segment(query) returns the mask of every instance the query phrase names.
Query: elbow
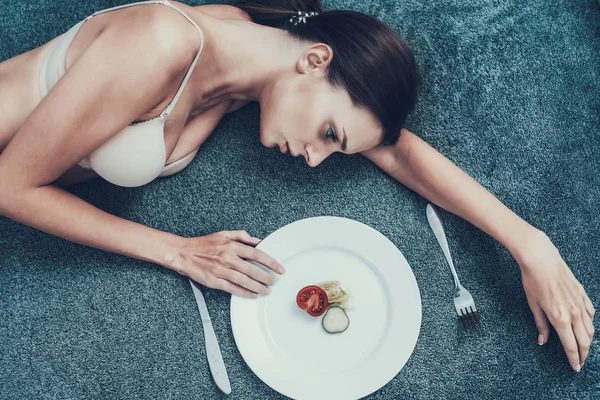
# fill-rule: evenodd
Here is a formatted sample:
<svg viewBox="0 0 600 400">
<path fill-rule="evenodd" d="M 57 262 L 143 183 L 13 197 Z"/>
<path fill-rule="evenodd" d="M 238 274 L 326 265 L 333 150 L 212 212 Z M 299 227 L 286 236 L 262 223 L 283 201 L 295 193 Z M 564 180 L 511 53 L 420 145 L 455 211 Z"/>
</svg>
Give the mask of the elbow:
<svg viewBox="0 0 600 400">
<path fill-rule="evenodd" d="M 395 143 L 393 152 L 394 158 L 394 165 L 398 168 L 406 169 L 410 165 L 410 161 L 412 157 L 414 150 L 414 135 L 409 131 L 403 128 L 399 140 Z"/>
<path fill-rule="evenodd" d="M 6 189 L 4 184 L 0 183 L 0 216 L 7 216 L 8 212 L 8 205 L 10 202 L 10 191 Z"/>
<path fill-rule="evenodd" d="M 402 133 L 397 143 L 396 143 L 394 152 L 396 160 L 395 161 L 401 168 L 421 170 L 428 163 L 428 159 L 431 155 L 429 150 L 431 148 L 419 137 L 406 129 L 402 129 Z"/>
<path fill-rule="evenodd" d="M 22 206 L 22 200 L 24 196 L 25 188 L 15 185 L 14 179 L 12 179 L 4 168 L 0 167 L 0 215 L 10 218 L 14 210 Z"/>
<path fill-rule="evenodd" d="M 0 170 L 0 215 L 7 216 L 8 212 L 9 204 L 12 203 L 11 197 L 15 195 L 11 189 L 10 191 L 10 185 L 8 179 L 4 175 L 1 168 Z"/>
<path fill-rule="evenodd" d="M 9 196 L 10 192 L 8 189 L 8 177 L 6 176 L 5 169 L 0 166 L 0 215 L 5 215 L 4 211 L 5 205 L 4 205 L 7 201 L 7 197 Z M 0 155 L 1 157 L 1 152 Z"/>
<path fill-rule="evenodd" d="M 425 142 L 417 136 L 404 128 L 401 135 L 395 146 L 394 153 L 394 164 L 402 183 L 418 193 L 423 193 L 426 187 L 427 161 L 427 150 L 422 146 Z"/>
</svg>

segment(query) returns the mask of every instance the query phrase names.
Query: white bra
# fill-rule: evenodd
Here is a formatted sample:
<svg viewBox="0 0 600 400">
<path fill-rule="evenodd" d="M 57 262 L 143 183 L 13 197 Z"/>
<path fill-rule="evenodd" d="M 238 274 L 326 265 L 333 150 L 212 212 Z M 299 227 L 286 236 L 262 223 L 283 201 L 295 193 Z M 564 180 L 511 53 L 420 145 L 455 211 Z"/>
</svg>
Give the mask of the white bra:
<svg viewBox="0 0 600 400">
<path fill-rule="evenodd" d="M 168 6 L 176 10 L 195 26 L 200 36 L 200 48 L 175 96 L 172 101 L 158 117 L 129 125 L 77 164 L 86 169 L 93 169 L 99 176 L 116 185 L 126 187 L 135 187 L 145 185 L 160 176 L 169 176 L 182 170 L 191 162 L 197 153 L 198 149 L 176 162 L 166 165 L 166 152 L 164 140 L 164 126 L 166 120 L 178 101 L 196 64 L 203 49 L 204 41 L 203 33 L 198 26 L 190 17 L 167 1 L 144 1 L 110 8 L 96 12 L 74 26 L 67 32 L 59 37 L 46 53 L 40 69 L 40 96 L 44 97 L 66 71 L 66 56 L 69 45 L 83 23 L 97 15 L 127 7 L 150 4 L 160 4 Z"/>
</svg>

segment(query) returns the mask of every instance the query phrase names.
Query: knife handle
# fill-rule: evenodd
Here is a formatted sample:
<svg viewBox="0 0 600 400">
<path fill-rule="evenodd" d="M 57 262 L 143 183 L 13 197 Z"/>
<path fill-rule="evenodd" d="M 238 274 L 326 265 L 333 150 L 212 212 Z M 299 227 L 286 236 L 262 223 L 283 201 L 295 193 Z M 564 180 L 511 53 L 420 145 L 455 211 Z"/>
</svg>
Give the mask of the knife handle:
<svg viewBox="0 0 600 400">
<path fill-rule="evenodd" d="M 223 392 L 227 394 L 231 394 L 231 387 L 220 348 L 210 319 L 205 320 L 204 317 L 202 320 L 204 332 L 206 352 L 210 370 L 214 380 Z"/>
</svg>

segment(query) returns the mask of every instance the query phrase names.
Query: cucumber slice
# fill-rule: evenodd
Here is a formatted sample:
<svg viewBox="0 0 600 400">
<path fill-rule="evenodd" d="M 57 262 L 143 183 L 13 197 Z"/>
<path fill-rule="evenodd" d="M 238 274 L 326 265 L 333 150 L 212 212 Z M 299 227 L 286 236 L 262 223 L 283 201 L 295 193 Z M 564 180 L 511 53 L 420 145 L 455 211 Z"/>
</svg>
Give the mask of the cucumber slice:
<svg viewBox="0 0 600 400">
<path fill-rule="evenodd" d="M 329 333 L 332 334 L 344 332 L 348 327 L 350 323 L 349 319 L 345 311 L 340 307 L 330 307 L 326 312 L 323 318 L 322 323 L 323 328 Z"/>
</svg>

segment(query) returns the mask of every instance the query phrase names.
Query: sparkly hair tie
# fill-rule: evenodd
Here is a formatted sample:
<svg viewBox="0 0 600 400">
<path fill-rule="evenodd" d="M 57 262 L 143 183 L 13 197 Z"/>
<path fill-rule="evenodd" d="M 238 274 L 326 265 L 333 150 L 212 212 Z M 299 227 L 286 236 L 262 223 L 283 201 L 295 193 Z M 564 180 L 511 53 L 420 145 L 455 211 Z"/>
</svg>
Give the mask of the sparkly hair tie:
<svg viewBox="0 0 600 400">
<path fill-rule="evenodd" d="M 314 11 L 302 13 L 302 11 L 298 11 L 298 14 L 293 16 L 289 19 L 289 22 L 292 22 L 295 27 L 299 22 L 306 23 L 306 19 L 313 16 L 317 15 L 320 13 Z"/>
</svg>

